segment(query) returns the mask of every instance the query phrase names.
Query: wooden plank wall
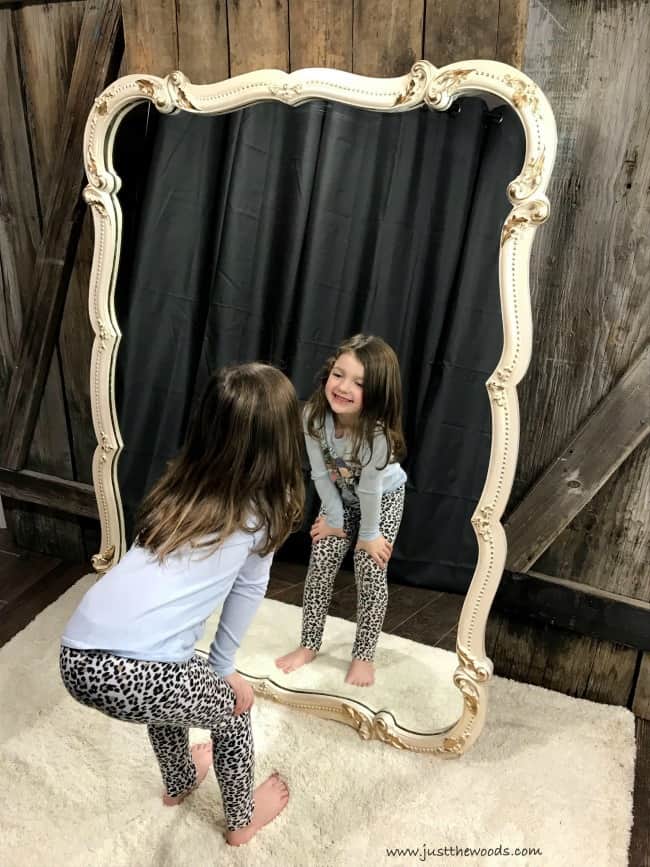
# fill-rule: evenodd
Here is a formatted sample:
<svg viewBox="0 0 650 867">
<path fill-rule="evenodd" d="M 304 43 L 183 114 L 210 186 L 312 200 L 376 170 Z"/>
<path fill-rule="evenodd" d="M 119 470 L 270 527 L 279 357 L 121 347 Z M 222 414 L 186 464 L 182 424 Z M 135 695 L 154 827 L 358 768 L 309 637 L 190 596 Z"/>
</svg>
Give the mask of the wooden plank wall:
<svg viewBox="0 0 650 867">
<path fill-rule="evenodd" d="M 650 295 L 647 288 L 650 252 L 648 197 L 650 190 L 650 120 L 646 99 L 650 84 L 650 4 L 642 3 L 557 0 L 531 0 L 524 69 L 548 95 L 558 123 L 558 156 L 549 192 L 554 214 L 537 238 L 531 268 L 534 321 L 534 350 L 530 368 L 520 390 L 522 425 L 519 465 L 509 511 L 560 452 L 585 419 L 642 354 L 650 338 Z M 569 579 L 635 599 L 650 600 L 650 446 L 645 439 L 534 565 L 535 571 Z M 544 635 L 529 625 L 507 623 L 497 616 L 491 618 L 490 648 L 501 661 L 501 672 L 551 686 L 572 677 L 576 693 L 624 705 L 632 692 L 639 653 L 629 648 L 579 637 Z M 650 716 L 650 667 L 647 658 L 638 681 L 636 711 Z"/>
<path fill-rule="evenodd" d="M 649 2 L 544 0 L 372 0 L 123 0 L 124 53 L 120 73 L 147 71 L 163 75 L 178 68 L 199 84 L 262 67 L 293 69 L 321 64 L 377 76 L 402 74 L 421 56 L 439 65 L 473 57 L 492 58 L 520 66 L 547 92 L 556 113 L 559 131 L 558 159 L 550 192 L 554 216 L 535 241 L 532 273 L 535 344 L 531 367 L 521 390 L 522 432 L 519 466 L 511 506 L 515 506 L 584 420 L 641 353 L 648 338 L 649 298 L 643 283 L 650 257 L 646 228 L 650 169 L 648 115 L 644 109 L 650 74 L 647 50 L 650 26 Z M 50 182 L 51 149 L 68 86 L 84 8 L 101 0 L 70 1 L 53 4 L 28 3 L 0 9 L 0 59 L 8 87 L 0 95 L 0 256 L 6 313 L 0 322 L 0 401 L 5 396 L 27 300 L 24 295 L 42 228 L 42 213 Z M 536 563 L 535 569 L 650 602 L 648 502 L 650 454 L 641 444 Z M 93 230 L 86 219 L 68 292 L 64 320 L 26 468 L 88 483 L 94 442 L 88 388 L 91 333 L 86 310 Z M 498 672 L 592 698 L 625 704 L 631 691 L 639 655 L 632 649 L 514 621 L 494 614 L 490 619 L 487 647 Z M 81 521 L 7 501 L 8 522 L 20 545 L 73 558 L 84 548 Z M 640 669 L 646 673 L 645 702 L 650 704 L 650 664 L 647 658 Z"/>
<path fill-rule="evenodd" d="M 3 231 L 0 237 L 1 281 L 8 315 L 0 331 L 0 402 L 4 403 L 8 392 L 9 374 L 15 360 L 22 324 L 29 300 L 26 296 L 43 227 L 43 215 L 51 181 L 49 171 L 69 85 L 85 2 L 0 8 L 0 66 L 5 74 L 7 87 L 0 90 L 5 121 L 0 124 L 0 170 L 3 180 Z M 90 358 L 91 332 L 87 316 L 81 317 L 87 302 L 74 304 L 75 289 L 80 303 L 88 281 L 84 275 L 71 290 L 66 320 L 49 372 L 28 463 L 30 469 L 71 479 L 89 477 L 93 435 L 87 372 Z M 4 501 L 8 526 L 22 545 L 56 555 L 67 550 L 69 558 L 86 558 L 79 521 L 8 500 Z M 74 450 L 79 440 L 85 444 L 85 449 Z"/>
</svg>

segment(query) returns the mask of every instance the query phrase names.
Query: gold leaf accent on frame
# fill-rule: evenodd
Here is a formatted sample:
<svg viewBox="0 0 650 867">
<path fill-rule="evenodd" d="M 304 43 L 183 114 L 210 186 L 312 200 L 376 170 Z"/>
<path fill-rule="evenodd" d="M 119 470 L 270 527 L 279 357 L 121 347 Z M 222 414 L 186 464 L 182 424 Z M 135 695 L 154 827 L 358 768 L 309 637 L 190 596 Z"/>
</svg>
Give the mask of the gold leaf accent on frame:
<svg viewBox="0 0 650 867">
<path fill-rule="evenodd" d="M 97 193 L 96 187 L 89 185 L 83 189 L 82 195 L 87 204 L 93 208 L 102 219 L 108 218 L 108 212 L 104 202 Z M 96 174 L 95 177 L 98 185 L 101 184 L 101 180 Z"/>
<path fill-rule="evenodd" d="M 491 398 L 498 407 L 502 408 L 506 406 L 506 400 L 505 385 L 489 380 L 486 384 L 488 390 Z"/>
<path fill-rule="evenodd" d="M 108 112 L 108 103 L 115 95 L 115 90 L 110 90 L 101 95 L 94 100 L 94 105 L 98 115 L 105 116 Z"/>
<path fill-rule="evenodd" d="M 427 68 L 422 62 L 418 62 L 412 67 L 409 80 L 404 91 L 396 97 L 394 104 L 395 106 L 402 105 L 419 99 L 420 93 L 426 90 L 428 80 L 430 76 Z"/>
<path fill-rule="evenodd" d="M 507 192 L 511 201 L 520 201 L 531 195 L 540 183 L 543 171 L 545 156 L 544 148 L 537 157 L 531 157 L 526 164 L 521 174 L 513 181 L 509 184 Z"/>
<path fill-rule="evenodd" d="M 503 227 L 501 237 L 501 247 L 509 240 L 519 234 L 519 229 L 523 228 L 528 225 L 544 223 L 548 218 L 550 210 L 549 203 L 545 196 L 522 204 L 515 207 L 507 219 Z"/>
<path fill-rule="evenodd" d="M 513 89 L 512 102 L 518 108 L 522 109 L 528 105 L 532 112 L 537 115 L 539 114 L 539 106 L 538 91 L 533 85 L 511 75 L 505 75 L 502 80 Z"/>
<path fill-rule="evenodd" d="M 106 571 L 112 563 L 115 553 L 115 545 L 112 545 L 100 554 L 94 555 L 91 559 L 92 565 L 96 571 Z"/>
<path fill-rule="evenodd" d="M 385 721 L 380 719 L 374 719 L 371 721 L 356 709 L 346 703 L 342 703 L 342 708 L 349 716 L 352 720 L 361 738 L 365 740 L 376 739 L 401 749 L 408 749 L 407 744 L 398 737 L 389 732 L 388 727 Z"/>
<path fill-rule="evenodd" d="M 168 81 L 173 92 L 174 96 L 174 101 L 177 105 L 186 109 L 198 111 L 199 110 L 191 101 L 188 97 L 185 90 L 191 83 L 188 78 L 179 71 L 175 71 L 168 76 Z M 160 103 L 161 99 L 156 102 Z"/>
<path fill-rule="evenodd" d="M 139 79 L 135 82 L 139 90 L 148 97 L 153 98 L 155 93 L 156 88 L 153 83 L 145 79 Z"/>
<path fill-rule="evenodd" d="M 442 73 L 433 79 L 429 88 L 428 98 L 430 103 L 435 106 L 444 107 L 449 103 L 452 94 L 463 82 L 468 77 L 474 74 L 477 70 L 473 69 L 464 68 L 451 70 Z"/>
<path fill-rule="evenodd" d="M 87 159 L 88 173 L 92 182 L 95 187 L 99 187 L 101 183 L 97 168 L 97 164 L 95 160 L 91 150 L 89 148 L 87 155 Z"/>
<path fill-rule="evenodd" d="M 524 216 L 513 212 L 506 221 L 502 230 L 500 246 L 502 247 L 508 240 L 516 235 L 519 227 L 524 224 L 528 224 L 530 220 L 528 216 Z"/>
<path fill-rule="evenodd" d="M 463 751 L 463 747 L 467 737 L 450 737 L 444 739 L 442 746 L 437 748 L 436 752 L 441 754 L 448 753 L 459 757 Z"/>
<path fill-rule="evenodd" d="M 491 679 L 491 670 L 484 665 L 480 664 L 478 660 L 466 650 L 457 643 L 456 651 L 462 665 L 462 669 L 457 669 L 453 677 L 454 682 L 463 693 L 463 695 L 470 694 L 474 696 L 478 703 L 478 694 L 474 685 L 468 681 L 466 672 L 469 672 L 474 679 L 479 682 L 485 682 Z"/>
</svg>

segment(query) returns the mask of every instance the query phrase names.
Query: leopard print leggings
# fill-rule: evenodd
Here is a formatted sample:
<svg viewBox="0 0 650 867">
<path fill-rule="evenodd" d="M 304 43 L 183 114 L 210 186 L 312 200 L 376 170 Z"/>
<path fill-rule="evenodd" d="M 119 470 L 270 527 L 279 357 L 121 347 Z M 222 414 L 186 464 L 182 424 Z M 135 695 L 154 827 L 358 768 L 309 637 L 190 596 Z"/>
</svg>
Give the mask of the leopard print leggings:
<svg viewBox="0 0 650 867">
<path fill-rule="evenodd" d="M 196 769 L 191 757 L 189 742 L 189 727 L 205 728 L 211 731 L 214 769 L 221 791 L 228 830 L 236 830 L 250 823 L 253 811 L 254 752 L 249 711 L 234 716 L 235 694 L 231 686 L 209 667 L 206 660 L 196 655 L 185 663 L 157 662 L 120 657 L 104 651 L 71 649 L 62 645 L 60 653 L 60 671 L 66 690 L 81 704 L 94 708 L 115 719 L 145 724 L 168 794 L 173 797 L 196 786 Z"/>
<path fill-rule="evenodd" d="M 320 650 L 326 617 L 331 601 L 335 579 L 345 555 L 358 531 L 360 520 L 360 506 L 344 504 L 344 527 L 348 538 L 330 536 L 313 543 L 304 589 L 301 645 L 316 651 Z M 354 571 L 357 590 L 357 627 L 352 657 L 372 662 L 385 616 L 388 600 L 387 570 L 380 568 L 365 550 L 354 550 Z M 405 486 L 401 485 L 397 490 L 382 495 L 380 519 L 380 532 L 390 543 L 394 543 L 400 526 L 404 506 Z"/>
</svg>

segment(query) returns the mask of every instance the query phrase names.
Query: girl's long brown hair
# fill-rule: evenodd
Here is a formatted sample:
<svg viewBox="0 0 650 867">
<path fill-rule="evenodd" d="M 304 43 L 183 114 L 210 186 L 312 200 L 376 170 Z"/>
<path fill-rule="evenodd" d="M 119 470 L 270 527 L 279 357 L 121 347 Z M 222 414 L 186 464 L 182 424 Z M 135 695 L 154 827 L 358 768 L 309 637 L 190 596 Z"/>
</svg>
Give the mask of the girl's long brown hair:
<svg viewBox="0 0 650 867">
<path fill-rule="evenodd" d="M 301 463 L 302 428 L 298 400 L 293 386 L 281 370 L 259 362 L 223 367 L 211 376 L 190 422 L 184 445 L 141 504 L 135 522 L 136 544 L 155 552 L 159 561 L 185 543 L 212 552 L 232 532 L 239 529 L 251 532 L 264 528 L 266 532 L 265 544 L 258 552 L 263 556 L 278 548 L 301 523 L 305 497 Z M 218 538 L 196 543 L 200 536 L 216 534 Z M 251 515 L 255 527 L 246 526 Z"/>
<path fill-rule="evenodd" d="M 324 425 L 327 412 L 331 410 L 325 394 L 325 385 L 338 358 L 345 353 L 352 353 L 364 367 L 362 410 L 352 434 L 353 442 L 353 459 L 357 459 L 363 443 L 368 447 L 371 460 L 374 438 L 378 430 L 386 437 L 388 445 L 388 461 L 401 459 L 407 454 L 402 424 L 402 393 L 399 363 L 394 350 L 381 338 L 370 335 L 357 334 L 341 343 L 333 355 L 326 362 L 319 375 L 320 384 L 307 403 L 306 412 L 306 427 L 309 435 L 317 440 Z"/>
</svg>

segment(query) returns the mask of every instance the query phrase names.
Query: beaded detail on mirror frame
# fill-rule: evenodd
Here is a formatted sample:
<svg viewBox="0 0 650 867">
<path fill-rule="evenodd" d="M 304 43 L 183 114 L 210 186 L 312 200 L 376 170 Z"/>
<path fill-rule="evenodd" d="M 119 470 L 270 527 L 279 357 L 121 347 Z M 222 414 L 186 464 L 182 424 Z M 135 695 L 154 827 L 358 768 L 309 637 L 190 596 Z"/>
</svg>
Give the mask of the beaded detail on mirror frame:
<svg viewBox="0 0 650 867">
<path fill-rule="evenodd" d="M 115 362 L 121 336 L 114 309 L 114 291 L 119 259 L 121 216 L 117 195 L 121 183 L 112 166 L 112 142 L 121 118 L 134 105 L 147 100 L 163 114 L 185 111 L 210 115 L 245 107 L 263 99 L 295 106 L 309 99 L 330 99 L 360 108 L 397 113 L 424 105 L 443 112 L 460 96 L 492 94 L 515 109 L 525 130 L 526 153 L 521 172 L 506 188 L 512 207 L 502 227 L 499 254 L 499 281 L 504 335 L 503 350 L 496 369 L 485 383 L 490 402 L 492 433 L 490 459 L 484 488 L 471 520 L 478 544 L 477 564 L 461 611 L 457 640 L 458 666 L 452 679 L 464 698 L 461 719 L 441 731 L 416 733 L 401 728 L 389 712 L 373 713 L 364 705 L 349 698 L 286 690 L 266 679 L 246 675 L 263 696 L 355 726 L 361 737 L 378 739 L 396 747 L 447 757 L 459 757 L 475 742 L 485 722 L 488 684 L 494 669 L 484 647 L 486 621 L 505 563 L 506 541 L 501 519 L 514 480 L 519 438 L 517 386 L 528 366 L 532 342 L 529 282 L 530 251 L 536 228 L 547 220 L 551 209 L 545 194 L 555 157 L 557 134 L 552 111 L 542 91 L 521 71 L 496 61 L 470 60 L 439 67 L 420 59 L 404 77 L 372 78 L 330 69 L 306 69 L 288 73 L 278 70 L 253 71 L 215 84 L 195 85 L 179 70 L 163 78 L 142 73 L 119 78 L 95 99 L 86 124 L 83 153 L 88 184 L 83 195 L 93 214 L 95 241 L 89 291 L 89 314 L 95 335 L 91 363 L 91 402 L 97 445 L 93 460 L 93 477 L 101 525 L 101 552 L 92 559 L 98 573 L 117 562 L 125 551 L 124 521 L 117 481 L 117 461 L 123 445 L 115 411 Z"/>
</svg>

